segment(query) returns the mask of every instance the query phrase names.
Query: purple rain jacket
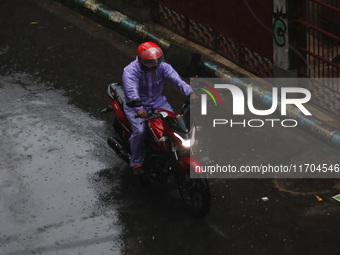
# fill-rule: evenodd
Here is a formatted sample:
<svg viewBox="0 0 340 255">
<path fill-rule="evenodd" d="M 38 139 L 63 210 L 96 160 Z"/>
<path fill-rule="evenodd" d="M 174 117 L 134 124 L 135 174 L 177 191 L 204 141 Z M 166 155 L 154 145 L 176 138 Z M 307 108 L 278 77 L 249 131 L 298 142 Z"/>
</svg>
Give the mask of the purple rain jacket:
<svg viewBox="0 0 340 255">
<path fill-rule="evenodd" d="M 162 62 L 156 70 L 152 71 L 143 71 L 140 66 L 137 59 L 124 68 L 123 77 L 124 91 L 126 102 L 127 102 L 133 99 L 139 99 L 146 104 L 150 104 L 154 106 L 158 106 L 162 105 L 162 102 L 166 103 L 166 98 L 162 94 L 163 89 L 164 85 L 164 78 L 168 81 L 176 88 L 180 91 L 187 96 L 193 91 L 190 85 L 183 81 L 176 71 L 174 70 L 172 66 L 164 62 Z M 144 108 L 140 107 L 135 108 L 135 112 Z"/>
</svg>

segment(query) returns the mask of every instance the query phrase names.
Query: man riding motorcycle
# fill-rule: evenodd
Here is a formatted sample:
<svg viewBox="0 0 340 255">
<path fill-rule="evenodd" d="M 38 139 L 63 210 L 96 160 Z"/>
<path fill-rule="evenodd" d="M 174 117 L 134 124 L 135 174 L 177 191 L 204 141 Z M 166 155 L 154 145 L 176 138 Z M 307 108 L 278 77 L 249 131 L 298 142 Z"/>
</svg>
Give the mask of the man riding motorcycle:
<svg viewBox="0 0 340 255">
<path fill-rule="evenodd" d="M 170 64 L 164 62 L 164 56 L 160 47 L 156 44 L 152 42 L 145 42 L 138 46 L 136 59 L 124 68 L 123 76 L 124 92 L 126 103 L 134 99 L 138 99 L 144 104 L 152 105 L 155 108 L 173 111 L 173 109 L 162 94 L 165 80 L 169 81 L 173 86 L 187 96 L 193 93 L 192 87 L 183 81 L 179 75 Z M 124 104 L 124 110 L 127 118 L 131 125 L 133 132 L 130 138 L 131 154 L 130 166 L 136 176 L 143 173 L 143 163 L 145 155 L 146 122 L 142 122 L 141 118 L 145 118 L 149 115 L 144 107 L 138 107 L 132 108 Z M 138 118 L 135 117 L 137 114 Z"/>
</svg>

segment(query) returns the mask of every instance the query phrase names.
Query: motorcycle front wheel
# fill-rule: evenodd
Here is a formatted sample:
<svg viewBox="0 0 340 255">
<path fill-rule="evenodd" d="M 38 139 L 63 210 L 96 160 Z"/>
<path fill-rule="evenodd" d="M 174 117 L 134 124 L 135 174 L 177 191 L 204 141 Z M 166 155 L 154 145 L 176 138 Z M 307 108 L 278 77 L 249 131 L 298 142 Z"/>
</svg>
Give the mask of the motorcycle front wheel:
<svg viewBox="0 0 340 255">
<path fill-rule="evenodd" d="M 210 189 L 208 184 L 207 179 L 196 175 L 196 178 L 190 178 L 190 174 L 189 170 L 179 174 L 178 183 L 179 192 L 181 197 L 190 213 L 195 217 L 203 217 L 207 215 L 210 211 L 211 199 Z"/>
</svg>

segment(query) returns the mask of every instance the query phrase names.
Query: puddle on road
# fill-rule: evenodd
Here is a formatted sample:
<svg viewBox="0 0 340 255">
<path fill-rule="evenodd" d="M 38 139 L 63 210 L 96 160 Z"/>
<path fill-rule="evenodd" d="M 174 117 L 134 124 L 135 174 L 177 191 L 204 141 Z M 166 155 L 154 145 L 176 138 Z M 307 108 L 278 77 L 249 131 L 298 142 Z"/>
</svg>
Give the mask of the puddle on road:
<svg viewBox="0 0 340 255">
<path fill-rule="evenodd" d="M 106 155 L 106 138 L 99 133 L 105 130 L 106 123 L 91 117 L 68 103 L 68 99 L 64 97 L 61 91 L 47 90 L 30 75 L 17 73 L 6 76 L 0 76 L 0 132 L 1 136 L 0 173 L 0 220 L 1 224 L 0 237 L 0 254 L 27 254 L 28 251 L 43 254 L 97 254 L 96 251 L 110 251 L 110 254 L 120 254 L 120 235 L 121 227 L 118 223 L 117 214 L 113 205 L 103 214 L 96 211 L 97 196 L 90 184 L 88 178 L 94 173 L 113 165 L 116 159 L 110 153 L 110 158 Z"/>
</svg>

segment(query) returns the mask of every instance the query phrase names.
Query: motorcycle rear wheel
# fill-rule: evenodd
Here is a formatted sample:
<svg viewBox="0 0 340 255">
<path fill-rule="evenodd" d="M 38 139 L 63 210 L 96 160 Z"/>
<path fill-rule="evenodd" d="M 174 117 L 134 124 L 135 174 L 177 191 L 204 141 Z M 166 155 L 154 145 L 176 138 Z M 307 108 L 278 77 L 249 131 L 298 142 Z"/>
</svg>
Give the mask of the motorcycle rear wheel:
<svg viewBox="0 0 340 255">
<path fill-rule="evenodd" d="M 178 186 L 181 197 L 186 206 L 189 211 L 193 216 L 198 218 L 206 216 L 210 212 L 211 198 L 210 189 L 206 178 L 199 177 L 197 178 L 190 178 L 190 174 L 189 171 L 184 171 L 186 172 L 180 174 L 178 180 Z"/>
</svg>

